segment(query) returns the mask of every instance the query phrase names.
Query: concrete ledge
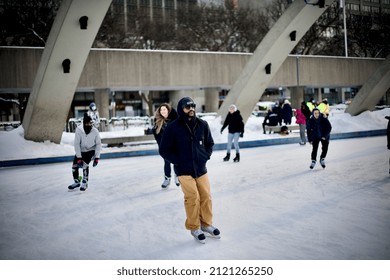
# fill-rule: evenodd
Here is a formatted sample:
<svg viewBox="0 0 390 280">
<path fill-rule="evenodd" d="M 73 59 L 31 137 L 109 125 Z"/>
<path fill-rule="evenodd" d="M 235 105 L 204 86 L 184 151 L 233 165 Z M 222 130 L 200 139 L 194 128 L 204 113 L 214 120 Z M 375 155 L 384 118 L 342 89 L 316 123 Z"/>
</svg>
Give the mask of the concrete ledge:
<svg viewBox="0 0 390 280">
<path fill-rule="evenodd" d="M 154 136 L 153 134 L 149 134 L 147 135 L 136 136 L 120 137 L 102 138 L 101 140 L 102 144 L 107 144 L 109 148 L 110 147 L 115 146 L 120 146 L 127 142 L 133 142 L 150 141 L 155 140 Z"/>
<path fill-rule="evenodd" d="M 72 162 L 74 155 L 70 156 L 66 156 L 42 158 L 8 160 L 0 161 L 0 168 L 28 165 L 43 164 L 63 162 Z M 300 143 L 300 137 L 281 137 L 281 138 L 247 141 L 240 141 L 240 148 L 251 148 L 276 145 Z M 331 134 L 331 140 L 368 137 L 385 136 L 387 132 L 386 128 L 381 130 L 363 131 Z M 106 159 L 126 157 L 149 156 L 159 154 L 157 149 L 144 149 L 142 150 L 120 152 L 102 153 L 100 158 Z M 227 143 L 218 143 L 214 145 L 214 151 L 225 150 Z"/>
</svg>

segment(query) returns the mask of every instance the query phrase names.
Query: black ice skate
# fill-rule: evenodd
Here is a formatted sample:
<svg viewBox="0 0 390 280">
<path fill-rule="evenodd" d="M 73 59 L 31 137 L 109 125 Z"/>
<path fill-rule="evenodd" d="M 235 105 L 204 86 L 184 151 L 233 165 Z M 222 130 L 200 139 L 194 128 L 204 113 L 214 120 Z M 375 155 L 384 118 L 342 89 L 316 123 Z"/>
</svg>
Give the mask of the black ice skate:
<svg viewBox="0 0 390 280">
<path fill-rule="evenodd" d="M 313 169 L 315 167 L 316 163 L 316 161 L 314 160 L 311 161 L 310 169 Z"/>
<path fill-rule="evenodd" d="M 216 228 L 215 227 L 210 225 L 211 226 L 203 226 L 202 225 L 201 230 L 204 232 L 208 234 L 209 235 L 204 235 L 207 237 L 213 237 L 219 239 L 221 238 L 220 233 L 220 231 Z"/>
<path fill-rule="evenodd" d="M 73 184 L 69 185 L 68 188 L 69 190 L 73 190 L 80 187 L 80 183 L 79 180 L 75 179 Z"/>
<path fill-rule="evenodd" d="M 80 191 L 85 191 L 88 187 L 88 181 L 85 179 L 83 179 L 80 189 Z"/>
<path fill-rule="evenodd" d="M 163 189 L 167 188 L 170 184 L 171 178 L 166 176 L 165 177 L 165 178 L 161 186 Z"/>
<path fill-rule="evenodd" d="M 203 244 L 205 244 L 205 240 L 206 238 L 202 230 L 196 229 L 198 230 L 191 230 L 191 235 L 199 242 Z"/>
<path fill-rule="evenodd" d="M 174 177 L 175 181 L 176 186 L 180 186 L 180 182 L 177 176 L 175 174 L 175 179 Z"/>
</svg>

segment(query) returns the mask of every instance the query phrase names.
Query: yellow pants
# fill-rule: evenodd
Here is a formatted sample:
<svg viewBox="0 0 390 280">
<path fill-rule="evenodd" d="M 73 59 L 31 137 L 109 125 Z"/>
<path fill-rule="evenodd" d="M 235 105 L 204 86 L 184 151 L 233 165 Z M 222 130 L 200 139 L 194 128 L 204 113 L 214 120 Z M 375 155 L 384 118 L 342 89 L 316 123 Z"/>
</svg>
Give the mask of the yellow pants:
<svg viewBox="0 0 390 280">
<path fill-rule="evenodd" d="M 207 173 L 196 179 L 191 176 L 178 176 L 184 196 L 184 203 L 186 214 L 186 220 L 185 225 L 186 229 L 191 230 L 195 230 L 200 228 L 200 226 L 205 226 L 212 225 L 212 202 L 210 192 L 210 185 L 208 175 Z"/>
</svg>

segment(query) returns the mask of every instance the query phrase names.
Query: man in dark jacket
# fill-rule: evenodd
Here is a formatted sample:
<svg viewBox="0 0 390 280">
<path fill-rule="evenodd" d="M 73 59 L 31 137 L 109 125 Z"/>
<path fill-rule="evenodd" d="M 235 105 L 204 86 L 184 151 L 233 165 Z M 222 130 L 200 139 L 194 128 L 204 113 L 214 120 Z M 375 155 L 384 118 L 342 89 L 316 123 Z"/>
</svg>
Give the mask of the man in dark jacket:
<svg viewBox="0 0 390 280">
<path fill-rule="evenodd" d="M 282 107 L 282 117 L 284 124 L 289 125 L 291 124 L 293 113 L 292 108 L 290 102 L 286 99 Z"/>
<path fill-rule="evenodd" d="M 220 238 L 220 233 L 218 229 L 212 226 L 212 202 L 210 192 L 210 185 L 206 167 L 206 162 L 209 160 L 212 153 L 214 142 L 207 122 L 196 117 L 195 109 L 196 105 L 190 97 L 184 97 L 179 102 L 177 108 L 178 118 L 167 125 L 160 143 L 159 150 L 161 156 L 165 159 L 174 164 L 184 195 L 184 201 L 186 213 L 186 219 L 185 226 L 199 242 L 205 243 L 204 231 L 214 237 Z"/>
<path fill-rule="evenodd" d="M 278 124 L 278 114 L 273 111 L 274 110 L 269 109 L 267 114 L 266 117 L 265 117 L 262 125 L 264 134 L 266 134 L 266 131 L 265 126 L 277 126 Z M 271 131 L 270 132 L 271 134 Z"/>
<path fill-rule="evenodd" d="M 317 153 L 319 142 L 321 142 L 322 148 L 322 152 L 320 156 L 320 163 L 323 168 L 325 168 L 325 158 L 327 154 L 329 144 L 330 134 L 332 127 L 327 117 L 320 113 L 319 108 L 314 108 L 312 112 L 312 116 L 309 120 L 307 126 L 307 130 L 308 142 L 313 145 L 311 156 L 312 163 L 311 161 L 310 169 L 313 169 L 316 163 Z"/>
</svg>

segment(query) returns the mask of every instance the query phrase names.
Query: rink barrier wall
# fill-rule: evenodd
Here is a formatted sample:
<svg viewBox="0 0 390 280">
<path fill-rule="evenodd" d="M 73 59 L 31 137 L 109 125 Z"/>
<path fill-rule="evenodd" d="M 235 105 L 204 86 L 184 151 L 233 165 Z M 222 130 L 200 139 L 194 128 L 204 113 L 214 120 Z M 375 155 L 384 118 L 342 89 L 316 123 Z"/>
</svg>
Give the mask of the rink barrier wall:
<svg viewBox="0 0 390 280">
<path fill-rule="evenodd" d="M 22 166 L 27 165 L 48 164 L 52 163 L 69 162 L 73 162 L 74 155 L 69 156 L 48 157 L 42 158 L 21 159 L 13 160 L 4 160 L 0 161 L 0 168 Z M 280 137 L 282 138 L 269 139 L 246 141 L 240 141 L 240 148 L 251 148 L 276 145 L 300 143 L 300 137 Z M 129 151 L 119 152 L 109 152 L 101 154 L 101 159 L 108 159 L 126 157 L 149 156 L 159 154 L 157 148 L 147 149 Z M 336 140 L 354 138 L 382 136 L 387 134 L 387 129 L 380 129 L 382 130 L 360 131 L 356 132 L 338 133 L 331 134 L 331 140 Z M 215 151 L 222 150 L 226 150 L 226 143 L 216 143 L 213 149 Z"/>
</svg>

